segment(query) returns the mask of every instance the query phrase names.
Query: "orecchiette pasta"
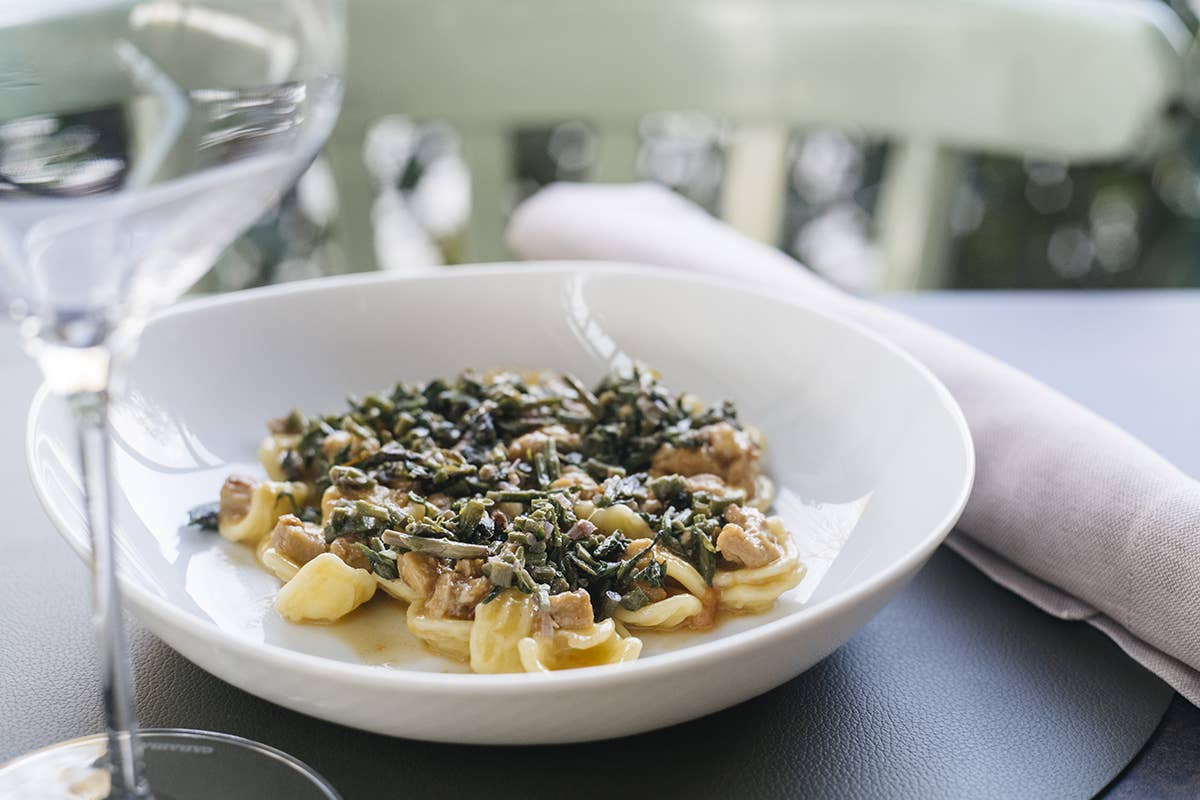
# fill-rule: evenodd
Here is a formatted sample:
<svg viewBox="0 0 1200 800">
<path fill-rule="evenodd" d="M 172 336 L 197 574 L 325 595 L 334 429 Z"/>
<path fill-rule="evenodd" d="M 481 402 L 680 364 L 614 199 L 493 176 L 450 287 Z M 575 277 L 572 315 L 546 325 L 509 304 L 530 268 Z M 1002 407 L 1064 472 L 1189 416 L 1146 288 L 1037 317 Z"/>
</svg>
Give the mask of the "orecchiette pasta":
<svg viewBox="0 0 1200 800">
<path fill-rule="evenodd" d="M 285 617 L 296 622 L 331 622 L 341 618 L 371 598 L 376 590 L 376 581 L 368 571 L 354 568 L 332 553 L 325 553 L 304 565 L 281 589 L 276 597 L 275 608 Z"/>
<path fill-rule="evenodd" d="M 279 552 L 274 546 L 270 537 L 263 537 L 257 548 L 257 556 L 260 563 L 283 583 L 290 581 L 300 571 L 300 566 L 296 562 Z"/>
<path fill-rule="evenodd" d="M 774 540 L 782 549 L 782 556 L 762 567 L 720 571 L 714 577 L 712 586 L 717 590 L 721 609 L 747 613 L 760 613 L 766 610 L 786 591 L 798 585 L 805 575 L 805 566 L 800 562 L 796 545 L 778 517 L 767 518 L 766 527 Z"/>
<path fill-rule="evenodd" d="M 691 594 L 684 593 L 667 597 L 632 611 L 620 608 L 614 611 L 614 617 L 627 625 L 639 628 L 654 628 L 668 630 L 680 627 L 690 618 L 703 612 L 703 603 L 699 598 Z"/>
<path fill-rule="evenodd" d="M 460 620 L 429 616 L 424 611 L 425 601 L 418 601 L 408 605 L 406 621 L 409 631 L 422 640 L 434 651 L 459 661 L 469 661 L 471 657 L 471 640 L 475 622 L 470 620 Z"/>
<path fill-rule="evenodd" d="M 603 532 L 611 534 L 616 531 L 620 531 L 627 536 L 639 539 L 645 538 L 649 539 L 654 535 L 647 522 L 628 506 L 621 504 L 617 504 L 604 508 L 595 509 L 587 518 L 594 525 Z"/>
<path fill-rule="evenodd" d="M 410 586 L 401 578 L 388 579 L 376 574 L 376 579 L 380 589 L 388 595 L 403 602 L 412 604 L 420 601 L 424 598 L 419 591 Z"/>
<path fill-rule="evenodd" d="M 296 482 L 263 481 L 255 482 L 244 478 L 239 480 L 230 479 L 223 488 L 218 530 L 221 536 L 231 541 L 242 541 L 255 544 L 270 532 L 280 516 L 298 510 L 308 499 L 309 490 L 307 484 Z"/>
<path fill-rule="evenodd" d="M 295 450 L 299 443 L 301 437 L 297 434 L 272 434 L 263 439 L 258 448 L 257 457 L 268 477 L 275 481 L 288 481 L 288 475 L 283 464 L 286 454 Z"/>
<path fill-rule="evenodd" d="M 635 610 L 620 608 L 614 610 L 613 616 L 625 624 L 636 628 L 668 630 L 677 628 L 695 619 L 703 619 L 708 608 L 715 599 L 713 590 L 695 568 L 674 554 L 655 547 L 654 559 L 664 565 L 666 576 L 677 584 L 684 592 L 653 601 Z M 648 538 L 631 541 L 627 553 L 628 557 L 639 554 L 653 544 Z"/>
<path fill-rule="evenodd" d="M 519 643 L 532 635 L 534 618 L 532 597 L 510 589 L 491 601 L 477 606 L 469 640 L 470 665 L 473 671 L 479 673 L 520 672 L 524 669 L 519 649 Z"/>
<path fill-rule="evenodd" d="M 477 673 L 539 672 L 622 663 L 640 657 L 640 631 L 710 630 L 720 612 L 763 612 L 805 575 L 796 547 L 780 519 L 765 517 L 775 486 L 759 469 L 764 440 L 758 430 L 741 424 L 731 404 L 707 407 L 693 395 L 677 395 L 664 387 L 653 372 L 636 367 L 588 388 L 571 376 L 498 372 L 396 386 L 392 391 L 352 401 L 346 414 L 307 417 L 297 411 L 272 422 L 257 451 L 267 480 L 232 475 L 222 486 L 218 508 L 197 514 L 227 539 L 254 545 L 259 562 L 282 582 L 274 607 L 288 621 L 334 623 L 373 598 L 406 604 L 406 628 L 436 653 L 467 663 Z"/>
<path fill-rule="evenodd" d="M 593 625 L 586 631 L 558 631 L 549 636 L 525 637 L 518 642 L 521 665 L 526 672 L 546 672 L 556 670 L 619 663 L 636 659 L 640 653 L 642 645 L 641 640 L 631 636 L 623 636 L 617 630 L 612 618 Z"/>
</svg>

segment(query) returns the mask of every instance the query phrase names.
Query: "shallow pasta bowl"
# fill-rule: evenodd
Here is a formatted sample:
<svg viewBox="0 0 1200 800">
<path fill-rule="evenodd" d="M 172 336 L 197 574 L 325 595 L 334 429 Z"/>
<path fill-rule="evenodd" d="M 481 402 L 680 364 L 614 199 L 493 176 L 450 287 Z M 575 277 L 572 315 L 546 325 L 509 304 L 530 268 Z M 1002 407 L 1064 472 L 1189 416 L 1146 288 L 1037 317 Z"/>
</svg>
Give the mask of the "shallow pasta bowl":
<svg viewBox="0 0 1200 800">
<path fill-rule="evenodd" d="M 970 490 L 974 455 L 962 415 L 944 387 L 904 353 L 848 321 L 723 284 L 640 267 L 563 264 L 483 266 L 406 279 L 382 274 L 315 281 L 182 304 L 153 319 L 128 370 L 127 391 L 113 413 L 117 530 L 127 604 L 149 629 L 197 665 L 248 692 L 307 714 L 384 734 L 463 743 L 512 743 L 512 719 L 521 719 L 521 744 L 577 741 L 629 734 L 687 720 L 740 702 L 794 677 L 850 638 L 923 564 L 957 520 Z M 398 608 L 376 601 L 335 626 L 297 626 L 283 621 L 271 606 L 279 583 L 257 565 L 251 549 L 182 525 L 188 509 L 215 498 L 224 476 L 235 470 L 258 471 L 254 453 L 266 420 L 296 406 L 309 412 L 338 409 L 348 394 L 363 394 L 395 383 L 499 365 L 566 370 L 590 383 L 631 358 L 656 366 L 671 387 L 738 403 L 742 419 L 761 428 L 768 441 L 766 468 L 779 487 L 775 508 L 794 531 L 808 570 L 803 582 L 763 615 L 731 618 L 709 633 L 655 633 L 637 662 L 543 674 L 475 675 L 424 650 L 406 634 Z M 31 409 L 27 446 L 33 481 L 47 512 L 69 543 L 86 558 L 87 548 L 71 429 L 63 404 L 42 391 Z"/>
</svg>

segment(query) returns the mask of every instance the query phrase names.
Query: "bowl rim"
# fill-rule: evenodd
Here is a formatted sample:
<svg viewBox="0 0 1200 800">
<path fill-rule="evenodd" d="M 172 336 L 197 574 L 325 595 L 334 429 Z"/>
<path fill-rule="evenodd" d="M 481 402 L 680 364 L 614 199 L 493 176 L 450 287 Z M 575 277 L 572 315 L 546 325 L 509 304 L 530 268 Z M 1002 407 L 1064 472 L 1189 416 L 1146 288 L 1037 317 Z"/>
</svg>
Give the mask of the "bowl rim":
<svg viewBox="0 0 1200 800">
<path fill-rule="evenodd" d="M 182 301 L 153 315 L 147 323 L 205 312 L 209 308 L 249 303 L 341 287 L 412 281 L 427 282 L 500 279 L 507 275 L 535 272 L 558 277 L 596 273 L 660 279 L 719 288 L 800 310 L 847 329 L 889 352 L 916 372 L 932 390 L 958 432 L 966 463 L 955 500 L 940 521 L 904 556 L 877 573 L 824 600 L 775 619 L 716 640 L 690 645 L 631 662 L 542 673 L 483 674 L 430 672 L 357 664 L 297 651 L 219 627 L 163 599 L 135 579 L 128 568 L 119 570 L 118 579 L 126 606 L 160 621 L 194 640 L 219 645 L 232 655 L 241 655 L 280 669 L 301 670 L 316 677 L 349 679 L 372 688 L 410 689 L 463 695 L 488 694 L 500 690 L 510 693 L 541 692 L 597 682 L 628 683 L 657 674 L 743 656 L 773 640 L 788 639 L 792 634 L 863 604 L 906 576 L 915 573 L 951 531 L 965 507 L 974 481 L 976 462 L 973 442 L 965 417 L 949 391 L 929 369 L 897 345 L 858 322 L 831 311 L 724 278 L 631 262 L 558 260 L 537 262 L 494 262 L 412 273 L 372 272 L 332 276 Z M 27 417 L 25 451 L 27 466 L 38 500 L 57 531 L 86 563 L 90 560 L 90 546 L 72 534 L 72 527 L 51 502 L 36 468 L 36 424 L 53 392 L 43 383 L 34 395 Z"/>
</svg>

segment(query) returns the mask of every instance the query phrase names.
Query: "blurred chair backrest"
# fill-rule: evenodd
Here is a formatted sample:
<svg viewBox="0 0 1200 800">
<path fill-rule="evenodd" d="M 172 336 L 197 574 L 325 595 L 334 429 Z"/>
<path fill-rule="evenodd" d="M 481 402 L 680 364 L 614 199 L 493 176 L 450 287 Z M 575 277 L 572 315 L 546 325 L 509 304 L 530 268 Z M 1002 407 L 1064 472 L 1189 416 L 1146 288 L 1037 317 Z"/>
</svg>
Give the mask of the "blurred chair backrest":
<svg viewBox="0 0 1200 800">
<path fill-rule="evenodd" d="M 1173 104 L 1181 102 L 1188 32 L 1169 7 L 1155 0 L 745 0 L 438 0 L 348 0 L 348 86 L 344 109 L 330 146 L 352 264 L 373 264 L 369 211 L 372 192 L 362 160 L 363 137 L 373 121 L 389 113 L 448 120 L 459 128 L 472 178 L 473 205 L 468 252 L 474 261 L 503 257 L 504 201 L 511 177 L 510 133 L 517 127 L 582 118 L 596 129 L 599 151 L 593 177 L 601 181 L 634 179 L 640 117 L 659 110 L 702 110 L 732 123 L 720 215 L 747 234 L 769 241 L 778 236 L 783 204 L 787 145 L 792 130 L 818 126 L 846 126 L 892 142 L 876 216 L 879 245 L 887 266 L 886 285 L 896 288 L 936 285 L 940 280 L 948 212 L 962 152 L 981 152 L 1078 162 L 1118 158 L 1142 152 L 1161 135 Z"/>
</svg>

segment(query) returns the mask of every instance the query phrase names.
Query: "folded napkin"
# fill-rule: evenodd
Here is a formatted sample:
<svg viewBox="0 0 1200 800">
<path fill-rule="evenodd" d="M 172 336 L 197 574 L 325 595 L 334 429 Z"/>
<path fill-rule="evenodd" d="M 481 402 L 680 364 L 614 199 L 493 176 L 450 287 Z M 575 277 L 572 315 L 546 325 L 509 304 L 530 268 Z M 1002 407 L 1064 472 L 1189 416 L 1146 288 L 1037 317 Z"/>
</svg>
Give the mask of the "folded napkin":
<svg viewBox="0 0 1200 800">
<path fill-rule="evenodd" d="M 964 411 L 976 446 L 977 471 L 972 495 L 949 545 L 993 579 L 1058 618 L 1087 620 L 1190 700 L 1200 705 L 1200 485 L 1127 433 L 1038 381 L 951 337 L 904 316 L 836 289 L 779 251 L 745 238 L 675 194 L 652 185 L 558 184 L 540 191 L 516 210 L 509 228 L 509 243 L 524 259 L 599 259 L 645 263 L 734 278 L 752 286 L 848 316 L 886 336 L 918 358 L 945 383 Z"/>
</svg>

